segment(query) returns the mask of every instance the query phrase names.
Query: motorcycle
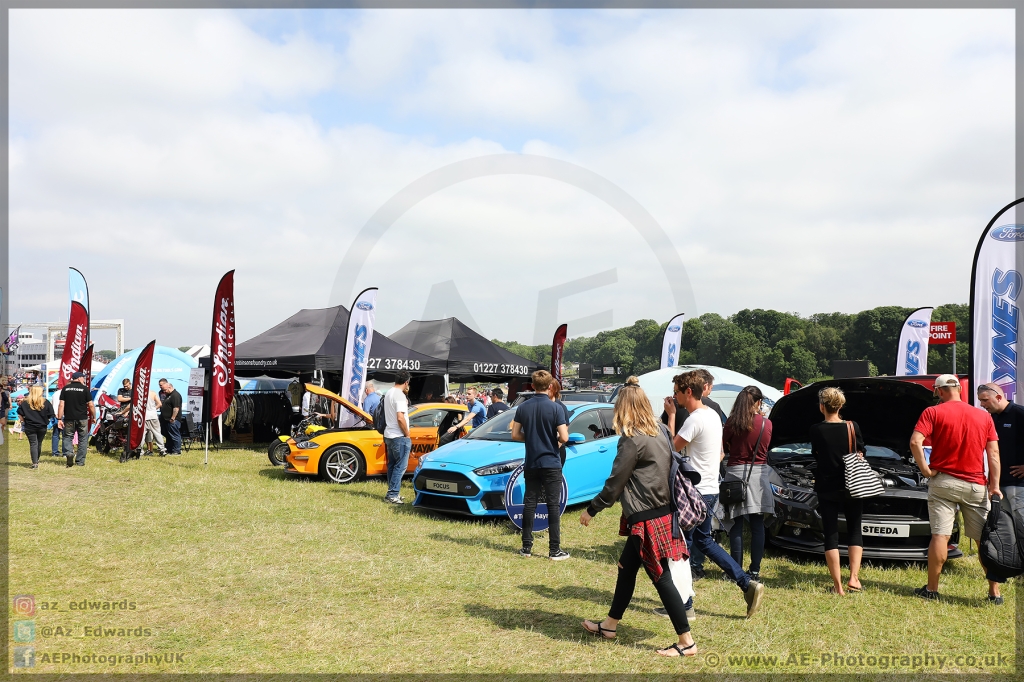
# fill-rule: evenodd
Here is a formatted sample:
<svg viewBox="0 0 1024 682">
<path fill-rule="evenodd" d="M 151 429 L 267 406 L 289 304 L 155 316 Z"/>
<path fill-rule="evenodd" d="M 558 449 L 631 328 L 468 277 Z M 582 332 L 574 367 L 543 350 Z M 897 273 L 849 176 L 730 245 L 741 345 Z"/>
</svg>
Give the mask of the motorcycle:
<svg viewBox="0 0 1024 682">
<path fill-rule="evenodd" d="M 119 460 L 124 463 L 128 458 L 137 459 L 141 457 L 141 447 L 127 454 L 123 452 L 128 441 L 130 426 L 130 422 L 127 410 L 104 394 L 97 400 L 100 413 L 98 427 L 90 442 L 101 454 L 107 454 L 118 449 L 123 450 Z"/>
<path fill-rule="evenodd" d="M 281 466 L 285 464 L 287 455 L 290 451 L 289 440 L 293 440 L 297 443 L 307 441 L 319 432 L 324 431 L 327 427 L 322 424 L 323 418 L 319 415 L 312 415 L 293 426 L 291 434 L 279 436 L 277 440 L 271 443 L 268 449 L 268 459 L 273 466 Z"/>
</svg>

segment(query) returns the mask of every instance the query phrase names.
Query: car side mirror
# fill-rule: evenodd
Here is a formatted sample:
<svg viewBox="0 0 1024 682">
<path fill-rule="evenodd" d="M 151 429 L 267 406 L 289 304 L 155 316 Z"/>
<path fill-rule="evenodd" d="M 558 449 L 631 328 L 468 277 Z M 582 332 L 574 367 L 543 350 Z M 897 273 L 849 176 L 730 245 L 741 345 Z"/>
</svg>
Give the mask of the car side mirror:
<svg viewBox="0 0 1024 682">
<path fill-rule="evenodd" d="M 579 433 L 570 433 L 568 439 L 568 445 L 574 445 L 583 443 L 587 440 L 584 435 Z"/>
</svg>

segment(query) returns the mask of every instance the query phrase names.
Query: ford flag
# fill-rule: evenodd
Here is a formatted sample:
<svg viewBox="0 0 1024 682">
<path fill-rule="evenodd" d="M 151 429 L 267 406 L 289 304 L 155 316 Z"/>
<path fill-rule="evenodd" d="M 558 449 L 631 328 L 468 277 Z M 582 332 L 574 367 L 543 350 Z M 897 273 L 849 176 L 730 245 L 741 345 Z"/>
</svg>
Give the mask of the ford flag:
<svg viewBox="0 0 1024 682">
<path fill-rule="evenodd" d="M 129 437 L 126 443 L 126 449 L 131 452 L 141 446 L 145 430 L 145 420 L 146 408 L 151 380 L 152 366 L 155 344 L 155 340 L 149 343 L 137 357 L 133 374 L 131 407 L 129 429 Z"/>
<path fill-rule="evenodd" d="M 563 351 L 567 335 L 567 324 L 562 324 L 557 329 L 553 337 L 551 355 L 551 374 L 558 382 L 561 387 L 563 382 L 562 373 Z"/>
<path fill-rule="evenodd" d="M 985 383 L 996 383 L 1002 387 L 1008 401 L 1024 404 L 1024 397 L 1018 389 L 1018 358 L 1021 351 L 1020 334 L 1020 311 L 1022 287 L 1024 282 L 1024 225 L 1016 222 L 1016 205 L 1024 201 L 1023 197 L 1006 206 L 989 222 L 981 236 L 976 251 L 972 271 L 970 319 L 971 331 L 970 375 L 971 387 L 970 401 L 976 405 L 976 386 Z"/>
<path fill-rule="evenodd" d="M 681 337 L 684 314 L 678 314 L 670 320 L 664 334 L 662 355 L 660 369 L 678 366 L 679 362 L 679 355 L 681 343 Z"/>
<path fill-rule="evenodd" d="M 377 287 L 364 289 L 355 299 L 349 312 L 343 370 L 342 397 L 358 407 L 362 407 L 363 395 L 375 320 Z M 352 413 L 343 410 L 342 420 L 352 420 Z M 349 425 L 343 422 L 341 426 Z"/>
<path fill-rule="evenodd" d="M 60 364 L 58 379 L 58 388 L 63 388 L 71 379 L 71 375 L 82 367 L 83 355 L 88 344 L 88 314 L 84 306 L 79 301 L 71 301 L 71 309 L 69 318 L 68 331 Z"/>
<path fill-rule="evenodd" d="M 927 374 L 927 356 L 929 347 L 930 329 L 930 320 L 934 308 L 919 308 L 910 314 L 902 326 L 897 351 L 896 376 L 911 376 Z"/>
<path fill-rule="evenodd" d="M 233 290 L 233 270 L 225 274 L 218 285 L 215 297 L 212 326 L 210 350 L 212 372 L 210 386 L 210 416 L 213 420 L 228 410 L 234 397 L 235 363 L 235 328 Z"/>
</svg>

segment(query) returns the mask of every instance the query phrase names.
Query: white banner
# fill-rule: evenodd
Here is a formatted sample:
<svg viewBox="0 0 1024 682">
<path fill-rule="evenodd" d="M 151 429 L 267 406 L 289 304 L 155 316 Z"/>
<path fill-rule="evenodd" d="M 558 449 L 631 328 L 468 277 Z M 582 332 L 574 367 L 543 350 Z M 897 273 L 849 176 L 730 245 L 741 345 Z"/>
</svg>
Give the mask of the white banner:
<svg viewBox="0 0 1024 682">
<path fill-rule="evenodd" d="M 190 369 L 187 391 L 186 404 L 184 411 L 190 412 L 196 425 L 203 423 L 204 386 L 205 382 L 205 369 L 199 367 Z"/>
<path fill-rule="evenodd" d="M 679 355 L 681 343 L 681 337 L 684 314 L 679 314 L 671 319 L 666 329 L 663 341 L 663 346 L 661 362 L 660 368 L 676 367 L 679 363 Z"/>
<path fill-rule="evenodd" d="M 910 376 L 927 374 L 927 362 L 930 334 L 930 323 L 933 307 L 919 309 L 910 314 L 902 326 L 897 351 L 896 376 Z"/>
<path fill-rule="evenodd" d="M 1016 224 L 1014 207 L 1024 199 L 1020 199 L 1001 210 L 986 228 L 977 247 L 973 271 L 971 311 L 971 403 L 976 404 L 976 387 L 981 384 L 994 382 L 1002 387 L 1009 401 L 1024 405 L 1024 397 L 1018 389 L 1018 356 L 1022 352 L 1020 334 L 1020 297 L 1024 283 L 1024 225 Z"/>
<path fill-rule="evenodd" d="M 375 316 L 377 288 L 369 288 L 360 293 L 356 298 L 349 312 L 341 396 L 358 407 L 362 407 L 364 387 L 366 380 L 366 373 L 372 340 Z M 342 416 L 341 426 L 351 425 L 346 423 L 351 415 L 346 409 Z"/>
</svg>

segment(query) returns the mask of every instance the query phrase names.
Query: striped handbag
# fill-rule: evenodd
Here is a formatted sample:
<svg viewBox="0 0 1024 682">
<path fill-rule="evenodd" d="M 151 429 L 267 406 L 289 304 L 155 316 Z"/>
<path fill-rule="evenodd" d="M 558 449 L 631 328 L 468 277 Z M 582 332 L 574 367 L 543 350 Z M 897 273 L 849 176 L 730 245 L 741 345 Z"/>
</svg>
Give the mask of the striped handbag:
<svg viewBox="0 0 1024 682">
<path fill-rule="evenodd" d="M 852 422 L 846 421 L 848 434 L 849 452 L 843 456 L 845 475 L 845 486 L 851 498 L 864 498 L 882 495 L 885 490 L 879 475 L 871 469 L 866 461 L 856 449 L 855 434 Z"/>
</svg>

